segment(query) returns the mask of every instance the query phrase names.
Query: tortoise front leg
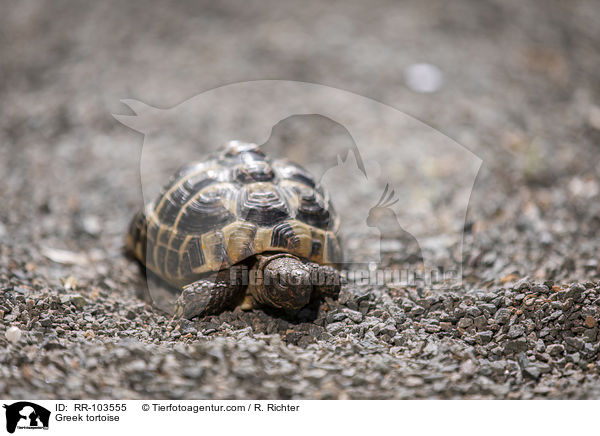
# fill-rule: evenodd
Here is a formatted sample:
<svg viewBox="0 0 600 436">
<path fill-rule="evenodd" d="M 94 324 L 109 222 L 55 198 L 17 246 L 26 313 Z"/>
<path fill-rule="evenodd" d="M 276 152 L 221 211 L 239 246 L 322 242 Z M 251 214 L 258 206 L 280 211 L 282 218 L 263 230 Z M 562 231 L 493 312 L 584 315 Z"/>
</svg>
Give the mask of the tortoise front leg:
<svg viewBox="0 0 600 436">
<path fill-rule="evenodd" d="M 309 263 L 312 270 L 312 281 L 316 295 L 320 297 L 330 297 L 336 299 L 339 295 L 343 282 L 343 278 L 337 270 L 331 266 L 325 265 L 321 265 L 314 263 Z"/>
<path fill-rule="evenodd" d="M 202 279 L 194 282 L 184 287 L 182 292 L 175 304 L 175 315 L 179 317 L 190 319 L 219 313 L 236 305 L 243 295 L 245 286 L 241 278 L 241 269 L 238 271 L 231 269 L 218 274 L 215 280 Z"/>
</svg>

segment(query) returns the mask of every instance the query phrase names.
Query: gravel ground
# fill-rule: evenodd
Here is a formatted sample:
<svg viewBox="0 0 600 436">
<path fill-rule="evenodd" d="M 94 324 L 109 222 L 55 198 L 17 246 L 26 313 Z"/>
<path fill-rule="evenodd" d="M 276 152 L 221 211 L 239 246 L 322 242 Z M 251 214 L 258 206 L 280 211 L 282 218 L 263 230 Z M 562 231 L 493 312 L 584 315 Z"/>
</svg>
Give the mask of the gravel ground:
<svg viewBox="0 0 600 436">
<path fill-rule="evenodd" d="M 597 69 L 600 9 L 593 1 L 526 3 L 511 0 L 459 2 L 335 2 L 325 5 L 313 0 L 298 7 L 289 2 L 268 1 L 242 8 L 234 2 L 126 3 L 18 2 L 0 17 L 0 175 L 0 395 L 9 398 L 318 398 L 326 399 L 417 398 L 598 398 L 600 394 L 599 342 L 600 292 L 597 235 L 600 224 L 598 145 L 600 137 L 600 100 Z M 142 204 L 139 177 L 141 136 L 118 123 L 110 113 L 127 113 L 119 99 L 131 97 L 168 108 L 200 91 L 233 82 L 267 78 L 318 82 L 365 95 L 405 111 L 466 146 L 484 160 L 469 205 L 464 237 L 462 286 L 441 289 L 413 286 L 345 286 L 339 300 L 307 308 L 292 320 L 268 311 L 233 311 L 194 321 L 174 321 L 142 300 L 146 284 L 137 265 L 123 254 L 124 234 L 131 216 Z M 290 121 L 273 132 L 280 151 L 298 138 L 333 140 L 340 135 L 327 121 L 310 118 Z M 427 61 L 442 70 L 444 81 L 436 93 L 416 93 L 402 80 L 406 66 Z M 391 251 L 383 266 L 412 261 Z M 342 217 L 355 199 L 338 197 Z M 453 255 L 439 250 L 437 258 Z"/>
</svg>

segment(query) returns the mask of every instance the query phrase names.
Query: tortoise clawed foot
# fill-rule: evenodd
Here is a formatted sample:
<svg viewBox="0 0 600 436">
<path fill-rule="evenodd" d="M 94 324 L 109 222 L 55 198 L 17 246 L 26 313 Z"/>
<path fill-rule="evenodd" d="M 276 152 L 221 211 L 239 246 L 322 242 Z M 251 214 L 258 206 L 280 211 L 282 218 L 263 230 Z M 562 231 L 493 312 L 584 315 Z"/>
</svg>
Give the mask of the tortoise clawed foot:
<svg viewBox="0 0 600 436">
<path fill-rule="evenodd" d="M 210 313 L 211 303 L 211 299 L 209 294 L 201 291 L 206 290 L 211 290 L 212 287 L 210 282 L 201 281 L 195 282 L 183 288 L 183 289 L 175 304 L 175 316 L 190 319 L 197 316 L 203 316 Z"/>
<path fill-rule="evenodd" d="M 238 283 L 231 283 L 221 280 L 216 281 L 204 280 L 199 280 L 184 287 L 175 304 L 175 314 L 177 316 L 189 319 L 215 314 L 220 312 L 231 306 L 236 300 L 242 288 Z"/>
<path fill-rule="evenodd" d="M 343 283 L 343 278 L 337 270 L 331 266 L 325 265 L 312 264 L 313 266 L 313 284 L 315 288 L 315 292 L 322 297 L 329 297 L 334 299 L 338 297 Z"/>
</svg>

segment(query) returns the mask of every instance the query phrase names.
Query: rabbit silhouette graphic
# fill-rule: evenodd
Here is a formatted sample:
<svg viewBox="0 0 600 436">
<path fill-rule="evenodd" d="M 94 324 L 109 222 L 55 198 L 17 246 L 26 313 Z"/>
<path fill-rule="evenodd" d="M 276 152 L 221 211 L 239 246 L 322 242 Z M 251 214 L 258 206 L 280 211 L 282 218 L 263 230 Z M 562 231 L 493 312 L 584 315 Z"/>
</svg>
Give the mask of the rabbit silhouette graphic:
<svg viewBox="0 0 600 436">
<path fill-rule="evenodd" d="M 389 187 L 387 183 L 377 204 L 370 209 L 367 219 L 367 226 L 372 227 L 376 227 L 380 233 L 380 257 L 383 258 L 385 250 L 384 249 L 387 241 L 399 241 L 401 245 L 400 256 L 399 260 L 407 263 L 414 264 L 423 262 L 423 258 L 420 246 L 416 238 L 402 227 L 397 216 L 392 207 L 399 202 L 399 198 L 395 198 L 395 191 Z"/>
</svg>

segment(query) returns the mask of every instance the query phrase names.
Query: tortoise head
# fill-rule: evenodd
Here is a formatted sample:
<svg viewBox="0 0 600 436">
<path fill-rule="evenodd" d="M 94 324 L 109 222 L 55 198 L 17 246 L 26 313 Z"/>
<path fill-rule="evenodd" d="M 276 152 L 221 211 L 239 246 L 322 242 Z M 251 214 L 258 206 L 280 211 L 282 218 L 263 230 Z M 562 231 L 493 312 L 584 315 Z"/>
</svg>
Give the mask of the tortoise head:
<svg viewBox="0 0 600 436">
<path fill-rule="evenodd" d="M 305 306 L 310 300 L 313 289 L 311 278 L 311 268 L 292 256 L 279 256 L 268 258 L 260 263 L 259 269 L 262 269 L 262 283 L 254 288 L 253 296 L 259 303 L 282 309 L 290 310 L 299 309 Z"/>
</svg>

